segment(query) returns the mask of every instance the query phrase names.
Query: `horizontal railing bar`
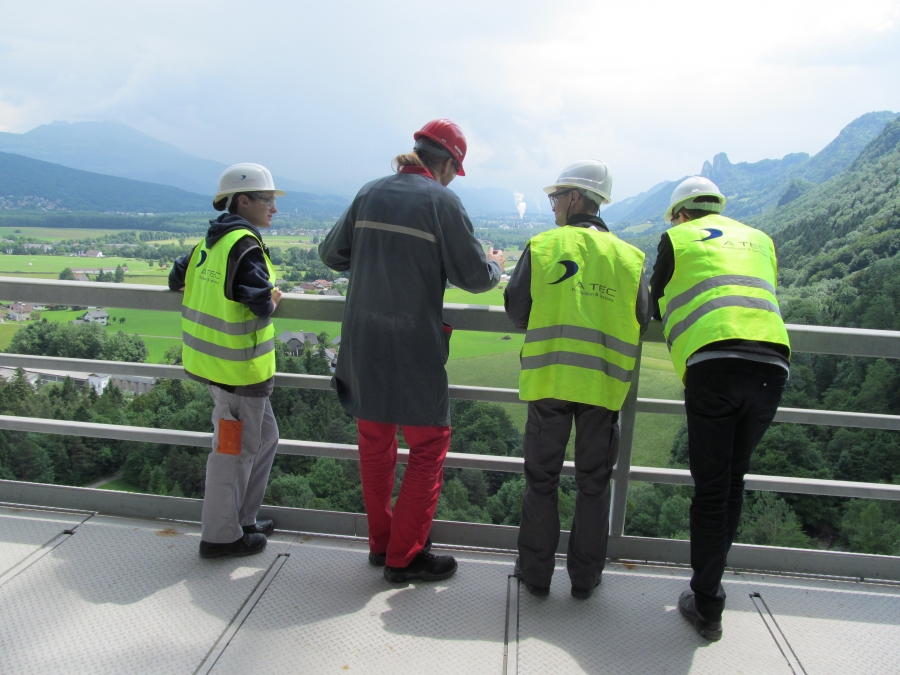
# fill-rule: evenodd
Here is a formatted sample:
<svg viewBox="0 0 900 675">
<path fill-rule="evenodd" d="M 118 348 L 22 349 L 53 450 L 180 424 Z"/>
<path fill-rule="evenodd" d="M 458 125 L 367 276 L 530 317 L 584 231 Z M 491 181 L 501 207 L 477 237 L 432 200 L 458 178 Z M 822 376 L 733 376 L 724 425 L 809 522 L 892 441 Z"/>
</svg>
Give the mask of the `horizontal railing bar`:
<svg viewBox="0 0 900 675">
<path fill-rule="evenodd" d="M 808 409 L 779 408 L 774 421 L 782 423 L 829 426 L 837 426 L 851 428 L 863 428 L 900 431 L 900 416 L 893 415 Z M 682 416 L 686 415 L 683 401 L 660 399 L 650 399 L 638 398 L 637 412 L 678 415 Z"/>
<path fill-rule="evenodd" d="M 179 366 L 51 357 L 0 353 L 0 366 L 118 375 L 187 379 L 184 369 Z M 900 430 L 900 416 L 864 413 L 785 408 L 780 408 L 774 421 L 785 423 L 890 430 Z M 485 401 L 503 403 L 528 403 L 519 399 L 518 390 L 512 389 L 450 385 L 450 397 L 456 399 Z M 281 373 L 276 373 L 276 386 L 322 390 L 330 390 L 331 377 L 326 376 Z M 685 416 L 684 401 L 662 399 L 638 398 L 636 412 Z"/>
<path fill-rule="evenodd" d="M 212 433 L 174 430 L 0 415 L 0 428 L 14 431 L 65 435 L 210 448 L 212 444 Z M 892 500 L 900 500 L 900 485 L 895 485 L 776 476 L 746 475 L 746 489 L 791 493 Z M 464 468 L 515 473 L 524 473 L 524 458 L 450 452 L 444 464 L 449 468 Z M 357 446 L 290 439 L 280 439 L 278 449 L 279 454 L 358 460 Z M 632 480 L 665 484 L 690 485 L 692 480 L 688 470 L 631 466 L 628 477 Z M 575 476 L 575 466 L 573 462 L 564 462 L 562 475 Z M 408 449 L 399 449 L 398 462 L 408 462 Z"/>
<path fill-rule="evenodd" d="M 18 301 L 60 305 L 159 310 L 181 312 L 181 295 L 161 286 L 130 284 L 111 284 L 10 277 L 0 277 L 0 297 Z M 794 352 L 900 359 L 900 331 L 886 331 L 852 328 L 797 325 L 789 324 L 787 328 Z M 509 321 L 502 307 L 486 305 L 445 303 L 444 319 L 459 330 L 511 333 L 523 333 Z M 343 320 L 344 297 L 285 294 L 274 315 L 275 318 L 338 322 Z M 652 321 L 642 339 L 648 342 L 663 342 L 661 322 Z"/>
<path fill-rule="evenodd" d="M 835 480 L 746 474 L 745 479 L 746 490 L 753 490 L 842 497 L 878 499 L 900 501 L 900 485 L 868 483 Z M 628 476 L 631 480 L 661 484 L 686 485 L 693 485 L 693 480 L 688 470 L 680 469 L 645 467 L 632 466 Z"/>
<path fill-rule="evenodd" d="M 201 516 L 202 500 L 188 498 L 112 491 L 97 489 L 0 480 L 0 503 L 21 508 L 32 508 L 36 505 L 48 509 L 101 513 L 106 516 L 198 522 Z M 867 554 L 760 546 L 735 543 L 729 554 L 729 569 L 821 575 L 854 579 L 900 581 L 900 558 Z M 279 529 L 307 533 L 366 538 L 369 533 L 365 514 L 304 509 L 263 505 L 259 516 L 274 519 Z M 432 527 L 432 538 L 437 545 L 466 546 L 515 551 L 519 528 L 510 526 L 435 520 Z M 626 536 L 610 536 L 608 558 L 631 562 L 638 561 L 686 565 L 690 562 L 690 541 Z M 570 533 L 562 530 L 557 552 L 564 555 Z"/>
</svg>

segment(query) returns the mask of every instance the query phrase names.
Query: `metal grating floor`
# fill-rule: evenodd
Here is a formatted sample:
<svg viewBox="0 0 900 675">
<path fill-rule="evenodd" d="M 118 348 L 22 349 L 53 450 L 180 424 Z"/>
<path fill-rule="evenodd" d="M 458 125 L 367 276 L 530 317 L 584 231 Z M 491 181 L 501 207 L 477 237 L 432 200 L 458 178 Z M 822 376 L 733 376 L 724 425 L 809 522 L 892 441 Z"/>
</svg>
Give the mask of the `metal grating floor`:
<svg viewBox="0 0 900 675">
<path fill-rule="evenodd" d="M 403 673 L 523 674 L 582 673 L 698 674 L 703 673 L 900 673 L 900 586 L 747 574 L 728 574 L 725 584 L 729 596 L 722 641 L 710 645 L 696 635 L 674 606 L 690 574 L 683 568 L 610 564 L 592 600 L 572 600 L 564 567 L 558 569 L 549 599 L 535 599 L 508 580 L 514 556 L 458 550 L 459 573 L 445 583 L 391 586 L 366 562 L 367 544 L 359 540 L 278 534 L 262 556 L 204 562 L 197 555 L 199 529 L 196 525 L 102 517 L 89 514 L 0 508 L 0 672 L 7 673 Z"/>
</svg>

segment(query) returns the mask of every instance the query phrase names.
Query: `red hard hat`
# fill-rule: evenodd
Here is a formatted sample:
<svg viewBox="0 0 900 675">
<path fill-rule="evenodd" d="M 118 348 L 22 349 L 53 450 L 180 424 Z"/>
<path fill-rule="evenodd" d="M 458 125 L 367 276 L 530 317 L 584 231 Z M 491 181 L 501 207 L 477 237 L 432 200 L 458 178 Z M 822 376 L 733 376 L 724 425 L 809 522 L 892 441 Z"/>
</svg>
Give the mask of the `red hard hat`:
<svg viewBox="0 0 900 675">
<path fill-rule="evenodd" d="M 434 141 L 447 150 L 456 161 L 459 167 L 458 176 L 465 176 L 463 164 L 467 149 L 466 139 L 460 127 L 449 119 L 442 118 L 433 120 L 424 125 L 421 130 L 414 133 L 414 140 L 418 140 L 421 135 Z"/>
</svg>

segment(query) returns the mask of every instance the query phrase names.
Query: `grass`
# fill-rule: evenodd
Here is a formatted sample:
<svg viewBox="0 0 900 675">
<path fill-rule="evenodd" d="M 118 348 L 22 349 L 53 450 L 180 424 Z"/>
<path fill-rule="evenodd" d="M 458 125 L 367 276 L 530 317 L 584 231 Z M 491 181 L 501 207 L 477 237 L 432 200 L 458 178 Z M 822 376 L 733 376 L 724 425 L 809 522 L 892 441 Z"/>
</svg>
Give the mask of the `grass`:
<svg viewBox="0 0 900 675">
<path fill-rule="evenodd" d="M 1 226 L 0 231 L 0 238 L 12 239 L 16 237 L 22 237 L 38 239 L 46 241 L 60 241 L 94 239 L 98 237 L 129 231 L 124 229 L 120 230 L 84 228 L 56 228 L 34 227 L 19 227 Z"/>
<path fill-rule="evenodd" d="M 21 326 L 19 323 L 0 323 L 0 350 L 5 350 L 9 345 L 13 336 Z"/>
<path fill-rule="evenodd" d="M 143 490 L 130 484 L 123 479 L 119 478 L 101 485 L 98 489 L 135 493 L 143 493 Z"/>
<path fill-rule="evenodd" d="M 508 352 L 474 357 L 451 359 L 446 366 L 451 384 L 518 389 L 519 369 L 518 349 Z M 667 464 L 674 435 L 684 422 L 680 416 L 642 413 L 637 415 L 633 448 L 632 464 L 642 466 L 663 467 Z M 644 345 L 639 384 L 639 397 L 683 400 L 683 390 L 663 344 L 648 343 Z M 499 404 L 507 411 L 516 427 L 523 432 L 527 418 L 527 406 L 523 404 Z M 568 459 L 573 458 L 573 433 L 567 452 Z M 451 341 L 451 355 L 457 345 Z"/>
</svg>

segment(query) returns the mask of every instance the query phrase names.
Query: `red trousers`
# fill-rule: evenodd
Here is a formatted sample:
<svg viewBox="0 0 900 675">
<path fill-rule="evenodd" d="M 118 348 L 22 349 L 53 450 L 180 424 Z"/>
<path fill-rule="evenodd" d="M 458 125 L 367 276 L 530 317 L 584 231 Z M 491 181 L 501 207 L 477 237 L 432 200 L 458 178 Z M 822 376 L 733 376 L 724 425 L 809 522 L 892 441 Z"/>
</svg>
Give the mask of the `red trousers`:
<svg viewBox="0 0 900 675">
<path fill-rule="evenodd" d="M 358 424 L 358 439 L 362 487 L 368 522 L 370 551 L 374 553 L 387 553 L 386 564 L 392 567 L 406 567 L 423 547 L 430 531 L 442 485 L 444 459 L 450 447 L 450 426 L 402 426 L 403 435 L 410 448 L 409 460 L 396 504 L 392 510 L 392 501 L 398 445 L 397 438 L 398 425 L 378 423 L 359 419 Z"/>
</svg>

